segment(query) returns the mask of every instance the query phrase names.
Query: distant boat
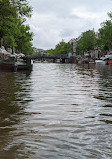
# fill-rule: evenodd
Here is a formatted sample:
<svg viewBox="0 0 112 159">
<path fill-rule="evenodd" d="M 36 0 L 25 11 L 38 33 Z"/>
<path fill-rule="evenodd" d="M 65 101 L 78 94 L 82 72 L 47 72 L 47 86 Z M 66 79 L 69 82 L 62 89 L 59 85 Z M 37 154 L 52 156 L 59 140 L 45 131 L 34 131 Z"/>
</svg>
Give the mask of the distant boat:
<svg viewBox="0 0 112 159">
<path fill-rule="evenodd" d="M 95 60 L 96 65 L 97 64 L 102 64 L 107 65 L 111 62 L 108 61 L 112 61 L 112 55 L 106 55 L 102 57 L 98 60 Z M 109 62 L 109 63 L 108 64 L 108 62 Z"/>
<path fill-rule="evenodd" d="M 96 65 L 97 64 L 101 64 L 105 65 L 106 63 L 107 62 L 101 59 L 97 60 L 95 60 Z"/>
</svg>

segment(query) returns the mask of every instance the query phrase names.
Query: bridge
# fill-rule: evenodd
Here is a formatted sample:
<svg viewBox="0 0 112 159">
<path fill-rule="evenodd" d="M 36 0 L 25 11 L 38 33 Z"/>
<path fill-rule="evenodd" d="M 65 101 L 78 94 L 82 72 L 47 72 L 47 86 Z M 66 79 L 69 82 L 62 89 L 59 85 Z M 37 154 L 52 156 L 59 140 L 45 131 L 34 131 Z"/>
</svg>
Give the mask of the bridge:
<svg viewBox="0 0 112 159">
<path fill-rule="evenodd" d="M 44 55 L 40 56 L 33 56 L 32 59 L 36 61 L 37 60 L 42 62 L 47 61 L 53 61 L 51 62 L 56 63 L 58 61 L 62 63 L 66 63 L 68 61 L 69 57 L 65 56 L 57 56 L 47 55 Z"/>
</svg>

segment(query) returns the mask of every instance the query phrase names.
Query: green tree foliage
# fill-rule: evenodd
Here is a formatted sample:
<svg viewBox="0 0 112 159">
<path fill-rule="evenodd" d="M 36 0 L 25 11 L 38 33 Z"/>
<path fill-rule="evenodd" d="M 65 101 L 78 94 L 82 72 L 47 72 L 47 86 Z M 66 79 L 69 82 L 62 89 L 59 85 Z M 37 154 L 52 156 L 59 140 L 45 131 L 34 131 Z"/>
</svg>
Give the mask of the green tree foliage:
<svg viewBox="0 0 112 159">
<path fill-rule="evenodd" d="M 112 49 L 112 13 L 108 13 L 108 14 L 111 19 L 111 20 L 107 20 L 101 24 L 101 28 L 99 29 L 99 33 L 98 46 L 100 49 L 107 50 L 111 50 Z"/>
<path fill-rule="evenodd" d="M 4 0 L 0 1 L 0 40 L 4 38 L 4 36 L 6 41 L 7 39 L 8 34 L 9 36 L 9 40 L 10 38 L 9 42 L 12 38 L 12 42 L 14 43 L 14 38 L 12 34 L 11 33 L 11 29 L 12 31 L 15 27 L 14 22 L 15 22 L 15 18 L 17 18 L 16 10 L 11 6 L 9 0 L 5 0 L 3 1 Z"/>
<path fill-rule="evenodd" d="M 42 52 L 40 50 L 37 54 L 37 56 L 41 56 L 42 54 Z"/>
<path fill-rule="evenodd" d="M 33 53 L 32 44 L 31 42 L 32 40 L 33 33 L 30 33 L 30 29 L 29 25 L 18 24 L 18 30 L 15 34 L 15 40 L 17 45 L 16 49 L 17 47 L 17 51 L 18 49 L 20 53 L 21 52 L 25 54 L 29 54 Z"/>
<path fill-rule="evenodd" d="M 51 49 L 47 50 L 47 54 L 48 53 L 51 55 L 55 55 L 55 50 L 54 49 Z"/>
<path fill-rule="evenodd" d="M 95 47 L 96 41 L 95 32 L 93 30 L 89 30 L 87 31 L 83 33 L 82 33 L 81 37 L 77 42 L 77 47 L 76 48 L 77 54 L 84 53 L 82 52 L 93 50 Z"/>
<path fill-rule="evenodd" d="M 12 5 L 14 9 L 15 7 L 18 17 L 24 18 L 22 17 L 31 17 L 32 8 L 30 5 L 29 7 L 28 0 L 9 0 L 11 5 L 11 7 Z"/>
<path fill-rule="evenodd" d="M 49 53 L 53 55 L 63 56 L 67 56 L 69 52 L 72 52 L 72 46 L 69 42 L 67 43 L 62 40 L 61 42 L 57 44 L 54 50 L 53 49 L 46 51 Z"/>
<path fill-rule="evenodd" d="M 33 35 L 34 34 L 30 33 L 30 27 L 26 25 L 24 25 L 25 20 L 26 17 L 30 17 L 31 15 L 32 8 L 29 6 L 27 0 L 0 0 L 0 40 L 6 48 L 10 47 L 12 48 L 14 47 L 20 51 L 20 50 L 24 53 L 32 53 L 32 44 L 31 42 Z"/>
</svg>

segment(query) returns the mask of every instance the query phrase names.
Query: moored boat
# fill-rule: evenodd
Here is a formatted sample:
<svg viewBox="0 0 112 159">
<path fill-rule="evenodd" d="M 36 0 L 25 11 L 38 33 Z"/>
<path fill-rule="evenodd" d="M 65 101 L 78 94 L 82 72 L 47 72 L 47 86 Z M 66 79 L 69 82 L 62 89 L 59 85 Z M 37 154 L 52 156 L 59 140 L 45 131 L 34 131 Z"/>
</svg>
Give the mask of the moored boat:
<svg viewBox="0 0 112 159">
<path fill-rule="evenodd" d="M 96 65 L 97 64 L 101 64 L 105 65 L 106 63 L 107 62 L 101 59 L 97 60 L 95 60 Z"/>
<path fill-rule="evenodd" d="M 16 71 L 17 69 L 16 62 L 15 64 L 16 60 L 15 56 L 9 53 L 4 49 L 0 49 L 0 69 L 5 70 Z"/>
<path fill-rule="evenodd" d="M 33 62 L 30 57 L 24 55 L 25 56 L 21 56 L 23 55 L 14 53 L 14 54 L 9 53 L 4 49 L 0 49 L 0 69 L 5 70 L 17 71 L 22 70 L 32 70 L 33 64 Z"/>
<path fill-rule="evenodd" d="M 22 57 L 18 59 L 16 63 L 18 72 L 20 70 L 32 70 L 33 64 L 33 60 L 30 59 L 32 58 L 26 57 Z"/>
<path fill-rule="evenodd" d="M 112 55 L 106 55 L 102 57 L 98 60 L 95 60 L 95 63 L 98 64 L 109 65 L 107 64 L 112 63 L 108 61 L 112 61 Z"/>
</svg>

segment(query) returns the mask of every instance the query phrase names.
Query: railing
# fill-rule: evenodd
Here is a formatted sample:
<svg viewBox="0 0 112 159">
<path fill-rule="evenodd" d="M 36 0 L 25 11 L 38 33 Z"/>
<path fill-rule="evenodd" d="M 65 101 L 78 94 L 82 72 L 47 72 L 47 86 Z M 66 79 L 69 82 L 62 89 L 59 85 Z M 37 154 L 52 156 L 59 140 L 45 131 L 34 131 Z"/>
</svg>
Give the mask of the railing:
<svg viewBox="0 0 112 159">
<path fill-rule="evenodd" d="M 45 56 L 47 55 L 44 55 L 40 56 L 33 56 L 32 59 L 68 59 L 68 57 L 66 56 L 53 56 L 49 55 Z"/>
</svg>

